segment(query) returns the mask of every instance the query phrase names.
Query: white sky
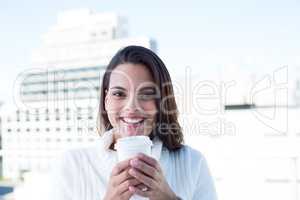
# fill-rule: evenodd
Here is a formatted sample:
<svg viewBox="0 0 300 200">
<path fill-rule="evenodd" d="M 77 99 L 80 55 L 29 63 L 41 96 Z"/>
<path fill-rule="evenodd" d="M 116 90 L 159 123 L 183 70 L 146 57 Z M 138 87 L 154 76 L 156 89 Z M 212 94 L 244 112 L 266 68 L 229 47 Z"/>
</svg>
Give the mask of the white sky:
<svg viewBox="0 0 300 200">
<path fill-rule="evenodd" d="M 84 1 L 74 0 L 51 0 L 46 1 L 26 0 L 12 0 L 8 1 L 0 0 L 0 7 L 0 81 L 0 99 L 9 99 L 12 94 L 13 81 L 22 70 L 30 67 L 30 56 L 32 49 L 41 46 L 41 34 L 47 32 L 48 28 L 56 23 L 57 13 L 68 9 L 83 8 L 91 8 L 98 12 L 107 11 L 116 11 L 128 17 L 131 36 L 149 36 L 157 40 L 160 55 L 173 75 L 182 74 L 185 66 L 192 66 L 193 75 L 205 78 L 206 74 L 214 74 L 217 68 L 227 66 L 235 66 L 241 70 L 262 71 L 268 71 L 269 67 L 277 68 L 283 65 L 296 66 L 300 67 L 300 11 L 300 0 L 277 1 L 271 0 L 251 0 L 243 1 L 233 0 L 223 1 L 219 0 L 207 1 L 161 1 L 157 0 L 147 1 L 114 1 L 88 0 Z"/>
</svg>

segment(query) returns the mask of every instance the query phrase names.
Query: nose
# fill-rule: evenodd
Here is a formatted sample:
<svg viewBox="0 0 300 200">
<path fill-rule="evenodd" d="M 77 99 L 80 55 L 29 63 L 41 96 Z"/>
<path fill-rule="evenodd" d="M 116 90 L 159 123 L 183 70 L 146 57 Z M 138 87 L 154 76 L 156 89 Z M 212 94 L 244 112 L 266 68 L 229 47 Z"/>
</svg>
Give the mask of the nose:
<svg viewBox="0 0 300 200">
<path fill-rule="evenodd" d="M 125 104 L 126 105 L 122 108 L 126 111 L 131 112 L 135 112 L 139 110 L 140 110 L 140 106 L 139 106 L 137 98 L 133 96 L 131 96 Z"/>
</svg>

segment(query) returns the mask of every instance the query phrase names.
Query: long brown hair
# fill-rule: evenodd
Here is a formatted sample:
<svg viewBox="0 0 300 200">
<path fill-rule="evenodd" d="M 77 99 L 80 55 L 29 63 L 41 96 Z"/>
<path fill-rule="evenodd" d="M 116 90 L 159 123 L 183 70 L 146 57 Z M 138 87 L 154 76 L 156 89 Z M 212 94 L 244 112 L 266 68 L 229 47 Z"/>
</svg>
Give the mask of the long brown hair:
<svg viewBox="0 0 300 200">
<path fill-rule="evenodd" d="M 155 102 L 158 110 L 156 118 L 156 124 L 150 136 L 151 137 L 157 135 L 162 141 L 164 146 L 173 151 L 178 149 L 182 146 L 183 140 L 183 133 L 178 121 L 178 111 L 174 95 L 172 83 L 170 75 L 162 60 L 151 50 L 140 46 L 128 46 L 119 50 L 113 57 L 107 67 L 102 80 L 100 95 L 99 116 L 100 133 L 102 133 L 113 128 L 108 118 L 107 112 L 105 110 L 105 99 L 106 91 L 109 86 L 111 72 L 119 65 L 127 63 L 144 65 L 150 72 L 153 77 L 155 83 L 159 90 L 159 97 L 155 99 Z"/>
</svg>

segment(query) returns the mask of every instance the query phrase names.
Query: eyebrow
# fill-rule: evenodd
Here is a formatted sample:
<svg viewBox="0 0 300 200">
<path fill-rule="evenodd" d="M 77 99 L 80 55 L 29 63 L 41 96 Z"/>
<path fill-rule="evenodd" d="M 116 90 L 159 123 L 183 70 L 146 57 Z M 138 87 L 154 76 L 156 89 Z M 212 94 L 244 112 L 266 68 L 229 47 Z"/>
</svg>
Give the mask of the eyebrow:
<svg viewBox="0 0 300 200">
<path fill-rule="evenodd" d="M 140 90 L 142 91 L 143 90 L 150 90 L 155 91 L 155 87 L 151 86 L 146 86 L 144 88 L 143 86 Z M 126 92 L 126 89 L 120 86 L 116 86 L 109 88 L 112 89 L 116 89 L 125 90 Z"/>
<path fill-rule="evenodd" d="M 109 88 L 111 89 L 115 89 L 126 90 L 126 89 L 120 86 L 116 86 L 114 87 Z"/>
</svg>

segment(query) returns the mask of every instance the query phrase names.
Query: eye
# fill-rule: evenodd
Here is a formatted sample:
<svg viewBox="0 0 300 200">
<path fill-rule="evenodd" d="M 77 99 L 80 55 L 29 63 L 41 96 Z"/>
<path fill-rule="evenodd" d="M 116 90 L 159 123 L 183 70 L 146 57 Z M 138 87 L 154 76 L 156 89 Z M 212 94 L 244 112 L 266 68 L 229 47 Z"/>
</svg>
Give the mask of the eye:
<svg viewBox="0 0 300 200">
<path fill-rule="evenodd" d="M 126 97 L 126 94 L 124 92 L 120 91 L 115 91 L 111 93 L 113 94 L 112 95 L 115 97 L 119 98 Z"/>
<path fill-rule="evenodd" d="M 140 100 L 152 100 L 156 98 L 156 94 L 154 92 L 151 92 L 147 93 L 139 94 L 138 97 Z"/>
</svg>

